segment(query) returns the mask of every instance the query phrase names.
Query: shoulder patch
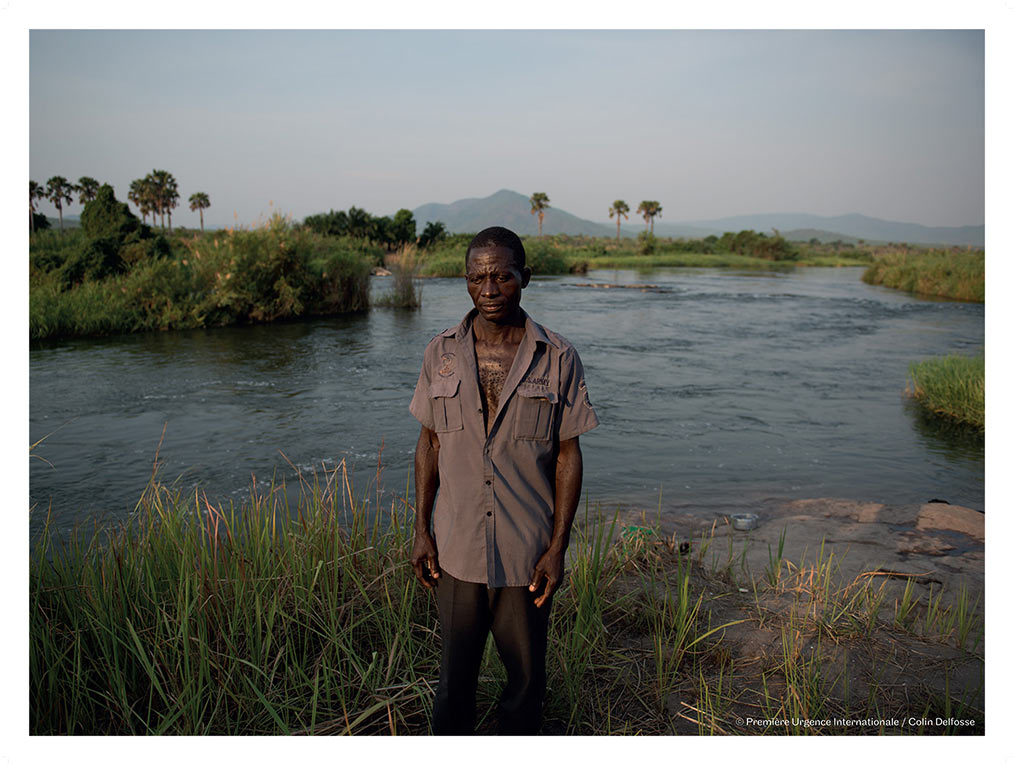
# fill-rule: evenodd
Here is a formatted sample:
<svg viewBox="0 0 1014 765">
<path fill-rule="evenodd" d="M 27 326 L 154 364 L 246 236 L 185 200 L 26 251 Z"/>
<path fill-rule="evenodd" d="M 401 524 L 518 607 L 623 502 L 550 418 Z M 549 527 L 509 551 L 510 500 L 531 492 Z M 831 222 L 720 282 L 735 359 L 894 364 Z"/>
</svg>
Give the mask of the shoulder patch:
<svg viewBox="0 0 1014 765">
<path fill-rule="evenodd" d="M 456 365 L 455 353 L 446 352 L 441 355 L 441 366 L 437 373 L 441 377 L 449 377 L 453 375 Z"/>
</svg>

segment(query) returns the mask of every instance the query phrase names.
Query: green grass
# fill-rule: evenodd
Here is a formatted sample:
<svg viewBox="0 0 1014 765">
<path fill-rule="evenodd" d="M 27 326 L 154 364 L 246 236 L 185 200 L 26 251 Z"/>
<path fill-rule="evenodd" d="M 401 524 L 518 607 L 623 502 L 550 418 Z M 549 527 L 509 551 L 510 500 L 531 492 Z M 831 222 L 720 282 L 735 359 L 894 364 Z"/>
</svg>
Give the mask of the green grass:
<svg viewBox="0 0 1014 765">
<path fill-rule="evenodd" d="M 911 363 L 909 370 L 911 381 L 909 389 L 913 397 L 927 410 L 949 420 L 970 425 L 981 430 L 985 429 L 985 403 L 984 356 L 970 357 L 953 355 Z"/>
<path fill-rule="evenodd" d="M 947 298 L 981 303 L 985 301 L 985 257 L 983 251 L 969 251 L 955 250 L 949 251 L 934 250 L 930 251 L 887 251 L 878 256 L 865 272 L 862 278 L 867 283 L 889 287 L 929 297 Z"/>
</svg>

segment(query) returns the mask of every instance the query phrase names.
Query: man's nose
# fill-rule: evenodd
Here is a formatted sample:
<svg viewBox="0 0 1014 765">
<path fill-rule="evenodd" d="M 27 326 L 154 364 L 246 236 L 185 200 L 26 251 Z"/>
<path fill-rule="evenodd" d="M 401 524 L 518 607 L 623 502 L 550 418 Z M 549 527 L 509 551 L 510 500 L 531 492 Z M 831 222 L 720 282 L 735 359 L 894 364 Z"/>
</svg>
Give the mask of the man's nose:
<svg viewBox="0 0 1014 765">
<path fill-rule="evenodd" d="M 499 294 L 498 286 L 494 279 L 487 279 L 482 282 L 481 295 L 484 297 L 491 297 Z"/>
</svg>

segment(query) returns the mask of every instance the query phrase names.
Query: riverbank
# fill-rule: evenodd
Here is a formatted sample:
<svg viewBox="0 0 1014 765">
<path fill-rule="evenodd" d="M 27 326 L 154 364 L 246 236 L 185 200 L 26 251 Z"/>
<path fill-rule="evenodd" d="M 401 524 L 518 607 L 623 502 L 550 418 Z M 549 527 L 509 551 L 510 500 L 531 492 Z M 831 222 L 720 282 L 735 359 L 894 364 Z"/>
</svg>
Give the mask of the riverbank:
<svg viewBox="0 0 1014 765">
<path fill-rule="evenodd" d="M 983 733 L 982 532 L 975 512 L 943 506 L 896 507 L 813 499 L 771 509 L 754 532 L 734 531 L 725 518 L 648 520 L 651 514 L 585 512 L 573 535 L 566 582 L 555 598 L 551 628 L 546 734 L 914 734 Z M 151 483 L 129 527 L 102 546 L 80 540 L 57 552 L 44 536 L 32 557 L 30 592 L 30 722 L 32 734 L 424 734 L 439 661 L 439 642 L 433 597 L 415 584 L 408 565 L 411 507 L 396 501 L 384 518 L 366 514 L 368 491 L 357 497 L 343 469 L 302 478 L 303 498 L 289 517 L 280 489 L 255 487 L 252 502 L 237 513 Z M 502 670 L 490 648 L 479 681 L 480 732 L 489 732 Z"/>
<path fill-rule="evenodd" d="M 932 298 L 943 298 L 981 303 L 985 302 L 985 257 L 983 251 L 941 250 L 922 251 L 890 250 L 879 254 L 863 274 L 863 281 L 869 284 L 885 286 Z"/>
</svg>

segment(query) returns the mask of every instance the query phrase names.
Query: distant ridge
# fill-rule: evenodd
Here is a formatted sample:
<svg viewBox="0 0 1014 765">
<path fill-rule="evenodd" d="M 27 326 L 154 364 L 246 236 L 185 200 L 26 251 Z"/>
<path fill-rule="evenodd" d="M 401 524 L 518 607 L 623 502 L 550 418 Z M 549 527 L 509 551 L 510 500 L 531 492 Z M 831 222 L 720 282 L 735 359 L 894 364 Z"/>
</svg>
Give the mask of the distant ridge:
<svg viewBox="0 0 1014 765">
<path fill-rule="evenodd" d="M 736 231 L 748 229 L 770 233 L 774 228 L 782 233 L 798 229 L 812 229 L 849 236 L 871 242 L 886 242 L 984 246 L 984 225 L 956 227 L 929 227 L 918 224 L 895 222 L 854 214 L 828 217 L 802 213 L 771 213 L 728 217 L 688 222 L 688 224 L 718 234 L 725 231 Z M 662 232 L 657 221 L 655 227 L 657 235 Z"/>
<path fill-rule="evenodd" d="M 682 222 L 654 221 L 655 235 L 671 237 L 701 237 L 748 229 L 768 233 L 776 229 L 783 234 L 800 230 L 815 230 L 817 238 L 830 241 L 840 238 L 843 242 L 862 239 L 870 243 L 883 242 L 969 246 L 984 247 L 984 225 L 956 227 L 929 227 L 916 224 L 895 222 L 854 214 L 828 217 L 802 213 L 771 213 Z M 531 215 L 528 197 L 512 190 L 503 189 L 488 197 L 462 199 L 448 204 L 432 203 L 417 207 L 413 212 L 420 231 L 427 221 L 442 221 L 450 232 L 474 233 L 490 225 L 503 225 L 523 235 L 535 235 L 537 231 L 536 216 Z M 616 236 L 615 224 L 602 224 L 580 218 L 556 207 L 549 207 L 544 218 L 543 233 L 600 236 Z M 630 219 L 621 229 L 623 237 L 635 236 L 645 228 L 632 210 Z"/>
</svg>

